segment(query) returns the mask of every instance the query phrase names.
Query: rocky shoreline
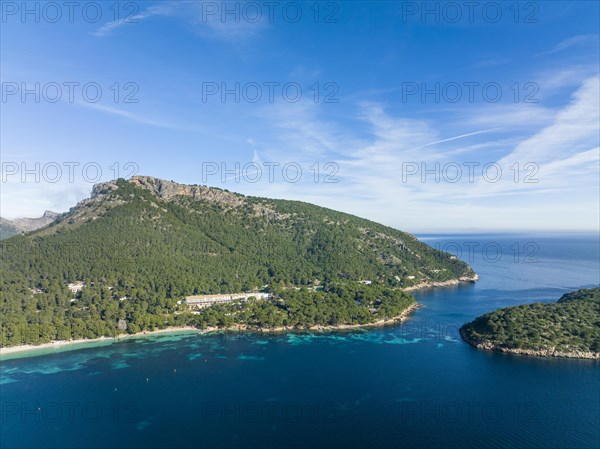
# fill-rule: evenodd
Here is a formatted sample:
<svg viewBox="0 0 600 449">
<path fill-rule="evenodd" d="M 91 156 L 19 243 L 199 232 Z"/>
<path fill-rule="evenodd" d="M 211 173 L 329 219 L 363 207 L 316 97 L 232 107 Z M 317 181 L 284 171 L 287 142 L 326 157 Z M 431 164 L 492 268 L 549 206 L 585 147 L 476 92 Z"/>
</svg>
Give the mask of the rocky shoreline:
<svg viewBox="0 0 600 449">
<path fill-rule="evenodd" d="M 446 281 L 441 281 L 437 282 L 431 281 L 422 282 L 413 286 L 401 289 L 406 292 L 407 292 L 429 288 L 440 287 L 446 287 L 458 285 L 464 283 L 475 283 L 478 279 L 479 281 L 479 277 L 476 273 L 471 276 L 463 276 L 457 279 L 453 279 Z"/>
<path fill-rule="evenodd" d="M 402 312 L 403 313 L 393 318 L 379 320 L 371 323 L 359 324 L 322 325 L 306 326 L 283 326 L 272 328 L 257 328 L 245 325 L 234 325 L 227 328 L 207 328 L 203 333 L 222 331 L 244 331 L 268 333 L 276 333 L 300 331 L 325 331 L 348 330 L 373 327 L 379 327 L 401 323 L 407 320 L 410 314 L 423 306 L 415 302 Z"/>
<path fill-rule="evenodd" d="M 581 351 L 572 351 L 568 352 L 557 350 L 554 348 L 541 349 L 537 350 L 532 349 L 510 348 L 502 347 L 486 340 L 479 340 L 477 341 L 469 339 L 461 327 L 459 332 L 463 340 L 470 345 L 477 349 L 505 353 L 531 356 L 542 357 L 555 357 L 568 358 L 587 359 L 600 360 L 600 353 Z"/>
</svg>

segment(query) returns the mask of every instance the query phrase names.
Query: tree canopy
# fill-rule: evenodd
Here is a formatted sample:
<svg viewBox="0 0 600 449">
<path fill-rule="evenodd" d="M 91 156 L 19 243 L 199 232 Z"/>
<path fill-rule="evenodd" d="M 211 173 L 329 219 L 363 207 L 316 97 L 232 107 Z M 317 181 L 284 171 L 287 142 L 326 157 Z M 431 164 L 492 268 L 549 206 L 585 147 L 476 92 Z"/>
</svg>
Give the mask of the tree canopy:
<svg viewBox="0 0 600 449">
<path fill-rule="evenodd" d="M 488 342 L 497 347 L 512 349 L 527 349 L 537 351 L 550 349 L 565 352 L 600 352 L 600 288 L 578 290 L 565 294 L 555 303 L 536 303 L 504 308 L 486 314 L 463 326 L 461 332 L 469 342 Z"/>
<path fill-rule="evenodd" d="M 25 235 L 14 236 L 0 242 L 2 345 L 9 345 L 118 334 L 118 320 L 126 320 L 128 333 L 172 325 L 193 324 L 200 326 L 236 322 L 304 325 L 318 323 L 361 323 L 394 314 L 412 300 L 398 290 L 423 281 L 443 281 L 474 273 L 468 265 L 419 241 L 412 235 L 351 215 L 300 202 L 250 197 L 204 187 L 201 195 L 177 194 L 167 197 L 124 180 L 118 180 L 95 187 L 91 198 L 83 201 L 49 226 Z M 239 304 L 234 315 L 229 306 L 215 307 L 194 316 L 179 302 L 188 295 L 250 291 L 267 288 L 278 292 L 276 301 Z M 85 286 L 74 294 L 67 285 L 79 281 Z"/>
</svg>

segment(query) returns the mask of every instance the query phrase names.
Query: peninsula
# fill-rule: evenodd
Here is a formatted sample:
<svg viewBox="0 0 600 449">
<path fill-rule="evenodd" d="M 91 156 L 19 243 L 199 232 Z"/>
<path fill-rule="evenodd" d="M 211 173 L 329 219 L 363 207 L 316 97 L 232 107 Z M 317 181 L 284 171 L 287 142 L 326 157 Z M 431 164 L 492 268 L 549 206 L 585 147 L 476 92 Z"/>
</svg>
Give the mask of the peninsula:
<svg viewBox="0 0 600 449">
<path fill-rule="evenodd" d="M 332 328 L 371 325 L 402 319 L 416 306 L 409 290 L 477 281 L 477 274 L 465 263 L 422 242 L 410 234 L 362 218 L 302 202 L 251 197 L 207 186 L 181 184 L 144 175 L 94 185 L 91 195 L 41 229 L 0 241 L 2 279 L 0 286 L 2 315 L 0 347 L 119 336 L 171 328 L 279 330 Z M 197 307 L 207 296 L 218 299 L 213 306 Z"/>
<path fill-rule="evenodd" d="M 536 303 L 504 308 L 488 313 L 461 327 L 460 334 L 465 341 L 476 348 L 516 354 L 550 357 L 561 357 L 595 359 L 600 359 L 600 288 L 578 290 L 564 295 L 555 303 Z"/>
</svg>

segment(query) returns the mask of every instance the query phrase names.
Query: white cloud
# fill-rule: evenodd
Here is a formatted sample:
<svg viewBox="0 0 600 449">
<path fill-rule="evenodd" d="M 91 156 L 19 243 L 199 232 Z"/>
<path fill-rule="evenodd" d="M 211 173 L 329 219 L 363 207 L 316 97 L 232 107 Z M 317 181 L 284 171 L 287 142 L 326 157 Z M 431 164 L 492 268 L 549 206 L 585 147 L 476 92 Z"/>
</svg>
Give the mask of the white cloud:
<svg viewBox="0 0 600 449">
<path fill-rule="evenodd" d="M 300 199 L 364 216 L 398 227 L 416 230 L 428 229 L 464 229 L 468 227 L 495 229 L 593 229 L 597 223 L 598 207 L 599 113 L 598 75 L 581 82 L 566 105 L 556 108 L 526 105 L 486 107 L 485 121 L 480 108 L 472 109 L 450 123 L 456 132 L 447 136 L 448 121 L 419 120 L 388 114 L 382 105 L 363 102 L 355 119 L 368 125 L 366 137 L 352 125 L 320 120 L 320 110 L 315 106 L 300 106 L 288 114 L 276 113 L 268 123 L 285 132 L 280 137 L 286 151 L 277 150 L 277 142 L 271 142 L 272 155 L 309 154 L 324 161 L 335 155 L 339 165 L 338 184 L 329 185 L 309 183 L 301 186 L 286 184 L 249 186 L 254 193 Z M 473 183 L 466 177 L 467 167 L 463 166 L 463 177 L 456 184 L 443 179 L 436 183 L 432 173 L 422 181 L 420 168 L 432 169 L 450 162 L 461 164 L 466 161 L 479 161 Z M 488 162 L 498 163 L 504 171 L 500 180 L 494 183 L 482 178 L 481 167 Z M 403 163 L 418 163 L 419 173 L 402 182 Z M 473 129 L 475 125 L 497 126 L 501 129 Z M 526 175 L 539 182 L 523 182 Z M 519 180 L 515 182 L 517 170 L 514 162 L 518 162 Z M 312 152 L 301 153 L 308 147 Z M 537 165 L 526 166 L 529 161 Z"/>
<path fill-rule="evenodd" d="M 590 148 L 596 146 L 599 137 L 600 111 L 600 79 L 597 75 L 584 81 L 580 88 L 575 91 L 569 104 L 557 113 L 552 124 L 548 126 L 532 137 L 521 142 L 509 156 L 499 162 L 505 162 L 509 159 L 516 161 L 522 161 L 526 160 L 541 163 L 551 160 L 559 159 Z"/>
<path fill-rule="evenodd" d="M 283 182 L 279 175 L 274 183 L 269 183 L 265 175 L 260 183 L 237 182 L 231 177 L 223 187 L 249 194 L 307 201 L 362 216 L 413 232 L 429 229 L 462 230 L 468 228 L 495 229 L 594 229 L 598 223 L 598 181 L 600 104 L 600 78 L 596 75 L 580 82 L 566 103 L 558 107 L 543 107 L 537 104 L 489 105 L 459 110 L 436 119 L 417 119 L 388 112 L 383 105 L 371 102 L 343 109 L 343 117 L 329 115 L 322 119 L 327 106 L 308 101 L 267 106 L 259 117 L 266 125 L 252 130 L 252 137 L 247 139 L 249 160 L 261 165 L 262 161 L 283 163 L 294 160 L 305 168 L 315 163 L 337 162 L 339 183 L 314 182 L 311 172 L 307 172 L 301 183 Z M 497 162 L 505 171 L 502 180 L 496 184 L 482 180 L 480 171 L 473 183 L 464 175 L 458 183 L 438 182 L 429 174 L 423 183 L 420 173 L 403 181 L 403 163 L 414 162 L 429 169 L 452 162 L 461 164 L 466 161 Z M 2 212 L 6 203 L 16 211 L 25 211 L 28 197 L 39 210 L 35 215 L 53 207 L 54 199 L 22 190 L 23 196 L 12 189 L 2 194 Z M 531 172 L 523 166 L 529 162 L 537 163 L 536 183 L 515 182 L 510 168 L 516 162 L 520 163 L 521 177 Z M 115 108 L 85 104 L 95 109 L 131 120 L 158 126 L 164 125 Z M 57 187 L 55 198 L 62 193 Z"/>
<path fill-rule="evenodd" d="M 92 187 L 90 183 L 83 182 L 73 183 L 66 182 L 52 183 L 42 180 L 38 184 L 30 179 L 21 183 L 18 176 L 3 183 L 0 195 L 0 217 L 11 219 L 19 217 L 40 217 L 46 209 L 58 212 L 65 212 L 83 198 L 89 196 Z"/>
</svg>

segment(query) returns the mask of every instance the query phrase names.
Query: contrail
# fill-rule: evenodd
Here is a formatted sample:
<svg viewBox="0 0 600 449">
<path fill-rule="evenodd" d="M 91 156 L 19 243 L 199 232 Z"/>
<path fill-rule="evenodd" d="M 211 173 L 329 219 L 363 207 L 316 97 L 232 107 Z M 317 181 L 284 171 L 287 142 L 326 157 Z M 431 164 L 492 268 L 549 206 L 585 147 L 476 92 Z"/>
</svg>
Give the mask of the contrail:
<svg viewBox="0 0 600 449">
<path fill-rule="evenodd" d="M 404 153 L 410 152 L 430 146 L 445 142 L 451 141 L 479 134 L 483 134 L 495 131 L 501 128 L 495 128 L 491 129 L 485 130 L 469 133 L 445 139 L 440 140 L 433 142 L 417 147 L 404 151 Z"/>
</svg>

